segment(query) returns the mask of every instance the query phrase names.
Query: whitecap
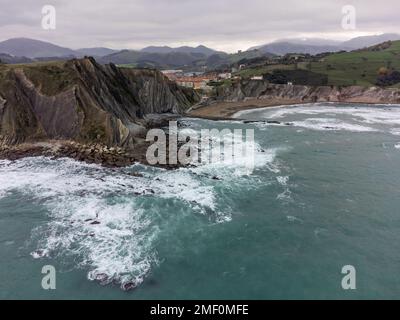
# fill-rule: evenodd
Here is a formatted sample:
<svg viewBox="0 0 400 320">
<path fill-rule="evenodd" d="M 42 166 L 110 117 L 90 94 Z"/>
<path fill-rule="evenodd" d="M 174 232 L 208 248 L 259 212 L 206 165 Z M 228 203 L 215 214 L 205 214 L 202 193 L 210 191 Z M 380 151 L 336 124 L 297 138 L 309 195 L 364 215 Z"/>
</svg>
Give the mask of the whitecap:
<svg viewBox="0 0 400 320">
<path fill-rule="evenodd" d="M 213 223 L 225 223 L 232 220 L 232 211 L 228 204 L 224 203 L 218 197 L 211 177 L 216 174 L 222 181 L 216 184 L 229 190 L 236 183 L 250 190 L 262 184 L 246 173 L 238 170 L 248 159 L 245 154 L 238 163 L 230 164 L 224 161 L 171 171 L 137 165 L 131 168 L 119 169 L 108 169 L 92 164 L 88 164 L 65 158 L 54 160 L 45 157 L 27 158 L 11 162 L 3 161 L 0 166 L 0 196 L 15 191 L 27 195 L 40 202 L 48 212 L 49 222 L 32 231 L 32 239 L 37 249 L 30 254 L 36 259 L 47 257 L 64 261 L 74 261 L 74 266 L 87 270 L 87 279 L 99 281 L 104 284 L 115 282 L 120 284 L 122 288 L 130 288 L 141 284 L 155 265 L 159 263 L 156 247 L 161 228 L 153 222 L 158 218 L 160 206 L 156 203 L 145 211 L 141 205 L 145 196 L 161 199 L 172 199 L 183 202 L 188 211 L 208 215 Z M 280 172 L 274 161 L 280 148 L 263 150 L 255 143 L 255 168 L 265 168 L 271 171 Z M 125 173 L 131 170 L 139 170 L 143 176 L 131 176 Z"/>
<path fill-rule="evenodd" d="M 291 122 L 292 126 L 301 127 L 313 130 L 322 131 L 341 131 L 362 132 L 376 132 L 380 130 L 369 127 L 351 123 L 345 122 L 337 119 L 323 118 L 309 118 L 302 121 L 295 121 Z"/>
</svg>

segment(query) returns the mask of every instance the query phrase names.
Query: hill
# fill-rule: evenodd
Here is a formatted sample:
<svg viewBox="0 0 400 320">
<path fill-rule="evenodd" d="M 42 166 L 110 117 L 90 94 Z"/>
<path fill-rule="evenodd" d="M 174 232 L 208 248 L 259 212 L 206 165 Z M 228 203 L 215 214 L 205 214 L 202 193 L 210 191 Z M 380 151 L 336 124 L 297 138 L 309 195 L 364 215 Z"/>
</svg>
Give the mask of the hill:
<svg viewBox="0 0 400 320">
<path fill-rule="evenodd" d="M 47 42 L 36 40 L 24 38 L 15 38 L 0 42 L 0 53 L 4 53 L 9 54 L 15 56 L 24 56 L 29 58 L 46 57 L 75 56 L 76 55 L 75 51 L 68 48 L 61 47 Z"/>
<path fill-rule="evenodd" d="M 194 65 L 196 61 L 206 60 L 207 58 L 204 54 L 198 53 L 171 52 L 169 53 L 153 53 L 137 51 L 127 50 L 122 50 L 122 51 L 109 55 L 103 57 L 99 59 L 99 62 L 104 64 L 107 63 L 112 63 L 120 65 L 127 65 L 135 67 L 148 67 L 160 69 L 176 68 L 181 67 Z"/>
<path fill-rule="evenodd" d="M 370 86 L 378 85 L 395 86 L 399 86 L 400 80 L 400 41 L 390 41 L 367 48 L 355 50 L 350 52 L 343 52 L 331 53 L 314 56 L 305 56 L 301 57 L 297 60 L 291 60 L 286 56 L 279 59 L 274 63 L 270 63 L 266 60 L 258 65 L 249 65 L 238 73 L 242 78 L 248 78 L 263 75 L 270 79 L 277 79 L 278 83 L 282 83 L 285 79 L 289 82 L 305 84 L 311 84 L 315 82 L 310 80 L 310 74 L 319 79 L 325 79 L 320 76 L 326 76 L 328 81 L 324 81 L 319 84 L 338 85 L 347 86 L 351 85 Z M 303 74 L 296 73 L 297 79 L 293 78 L 292 70 L 304 70 Z M 301 74 L 302 79 L 298 80 Z"/>
<path fill-rule="evenodd" d="M 370 36 L 365 36 L 357 37 L 347 41 L 342 42 L 316 38 L 304 39 L 290 39 L 280 40 L 267 44 L 251 48 L 249 50 L 257 49 L 263 52 L 269 52 L 278 55 L 284 55 L 289 53 L 310 54 L 314 55 L 327 52 L 350 51 L 357 49 L 360 49 L 372 46 L 388 41 L 395 41 L 400 40 L 400 34 L 390 34 L 385 34 Z"/>
<path fill-rule="evenodd" d="M 92 48 L 84 48 L 78 49 L 75 51 L 83 56 L 86 55 L 86 56 L 101 57 L 118 52 L 118 50 L 108 49 L 110 48 L 99 47 L 96 47 Z"/>
<path fill-rule="evenodd" d="M 173 52 L 165 53 L 154 53 L 139 51 L 124 50 L 98 59 L 100 63 L 114 63 L 123 66 L 148 68 L 167 69 L 172 69 L 177 68 L 185 70 L 196 70 L 211 69 L 230 68 L 231 65 L 239 62 L 245 59 L 250 59 L 260 57 L 270 57 L 274 55 L 256 50 L 241 52 L 233 54 L 229 54 L 221 52 L 216 52 L 213 54 L 208 56 L 202 53 Z"/>
<path fill-rule="evenodd" d="M 342 50 L 342 48 L 338 46 L 328 45 L 313 45 L 297 43 L 285 42 L 273 42 L 275 43 L 268 44 L 260 47 L 258 50 L 271 53 L 278 55 L 284 55 L 288 53 L 313 54 L 313 55 L 325 52 L 334 52 Z"/>
<path fill-rule="evenodd" d="M 206 56 L 209 56 L 214 54 L 218 52 L 217 51 L 202 45 L 195 47 L 185 46 L 174 48 L 166 46 L 150 46 L 142 49 L 141 52 L 154 53 L 166 54 L 175 52 L 179 53 L 198 54 L 202 54 Z"/>
<path fill-rule="evenodd" d="M 400 40 L 400 35 L 398 34 L 391 34 L 387 33 L 387 34 L 368 36 L 357 37 L 350 40 L 342 43 L 342 46 L 354 49 L 360 49 L 370 47 L 384 42 L 391 41 L 395 41 Z"/>
<path fill-rule="evenodd" d="M 98 143 L 109 146 L 129 146 L 135 143 L 137 135 L 142 132 L 145 124 L 144 116 L 153 113 L 179 113 L 192 105 L 196 100 L 196 96 L 191 90 L 181 88 L 163 76 L 160 72 L 153 70 L 120 69 L 113 65 L 102 66 L 92 58 L 64 62 L 38 63 L 15 65 L 0 65 L 0 146 L 4 144 L 18 144 L 26 142 L 45 141 L 51 139 L 60 139 L 71 140 L 82 143 Z"/>
<path fill-rule="evenodd" d="M 25 57 L 20 57 L 7 54 L 3 53 L 0 53 L 0 63 L 10 64 L 23 63 L 28 63 L 33 62 L 33 60 L 29 58 Z"/>
<path fill-rule="evenodd" d="M 103 47 L 89 48 L 85 48 L 74 50 L 56 45 L 49 42 L 25 38 L 15 38 L 0 42 L 0 54 L 5 54 L 17 57 L 25 57 L 33 60 L 40 58 L 39 60 L 51 60 L 54 58 L 65 58 L 89 56 L 101 57 L 107 55 L 117 52 L 118 51 Z"/>
<path fill-rule="evenodd" d="M 386 43 L 384 46 L 375 46 L 361 50 L 358 50 L 350 52 L 334 53 L 322 59 L 318 62 L 313 62 L 309 64 L 300 64 L 299 67 L 318 73 L 328 75 L 328 84 L 335 85 L 356 85 L 369 86 L 377 84 L 380 69 L 383 68 L 387 70 L 387 72 L 400 71 L 400 41 Z"/>
</svg>

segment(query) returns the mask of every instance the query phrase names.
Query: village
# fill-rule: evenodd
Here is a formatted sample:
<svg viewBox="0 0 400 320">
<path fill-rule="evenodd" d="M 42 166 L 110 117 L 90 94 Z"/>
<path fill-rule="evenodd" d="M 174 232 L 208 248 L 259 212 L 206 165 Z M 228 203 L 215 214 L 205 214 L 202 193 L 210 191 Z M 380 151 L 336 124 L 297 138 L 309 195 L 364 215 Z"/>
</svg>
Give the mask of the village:
<svg viewBox="0 0 400 320">
<path fill-rule="evenodd" d="M 326 54 L 321 54 L 313 56 L 306 54 L 287 54 L 281 57 L 277 56 L 272 58 L 262 57 L 251 59 L 243 59 L 242 62 L 233 64 L 229 67 L 222 69 L 210 71 L 185 71 L 180 69 L 176 70 L 166 70 L 160 71 L 170 80 L 175 82 L 180 86 L 194 89 L 206 93 L 210 92 L 212 88 L 226 81 L 240 81 L 243 77 L 241 71 L 255 70 L 254 75 L 250 71 L 244 79 L 255 81 L 268 81 L 271 79 L 267 79 L 266 74 L 259 74 L 257 71 L 267 67 L 272 72 L 276 66 L 276 68 L 284 67 L 284 69 L 298 69 L 301 64 L 306 65 L 312 62 L 319 62 L 323 61 Z M 283 82 L 286 84 L 291 85 L 295 83 L 290 80 Z"/>
<path fill-rule="evenodd" d="M 185 72 L 182 70 L 165 70 L 161 72 L 170 80 L 175 82 L 179 85 L 185 87 L 192 88 L 196 90 L 201 90 L 205 92 L 212 90 L 212 86 L 209 84 L 225 80 L 232 79 L 232 73 L 230 72 L 219 73 L 215 72 L 208 73 L 198 72 Z"/>
</svg>

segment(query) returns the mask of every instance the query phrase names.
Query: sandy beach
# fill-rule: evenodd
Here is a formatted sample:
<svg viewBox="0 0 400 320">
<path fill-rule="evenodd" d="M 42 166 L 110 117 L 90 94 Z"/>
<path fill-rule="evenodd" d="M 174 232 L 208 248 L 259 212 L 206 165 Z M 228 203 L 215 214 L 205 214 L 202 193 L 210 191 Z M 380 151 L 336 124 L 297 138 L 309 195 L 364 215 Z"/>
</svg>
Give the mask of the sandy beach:
<svg viewBox="0 0 400 320">
<path fill-rule="evenodd" d="M 292 99 L 247 99 L 246 101 L 234 102 L 221 102 L 212 104 L 207 106 L 201 107 L 192 110 L 187 114 L 190 116 L 215 120 L 232 119 L 237 112 L 245 110 L 260 108 L 281 106 L 282 105 L 290 105 L 304 103 L 304 101 Z"/>
</svg>

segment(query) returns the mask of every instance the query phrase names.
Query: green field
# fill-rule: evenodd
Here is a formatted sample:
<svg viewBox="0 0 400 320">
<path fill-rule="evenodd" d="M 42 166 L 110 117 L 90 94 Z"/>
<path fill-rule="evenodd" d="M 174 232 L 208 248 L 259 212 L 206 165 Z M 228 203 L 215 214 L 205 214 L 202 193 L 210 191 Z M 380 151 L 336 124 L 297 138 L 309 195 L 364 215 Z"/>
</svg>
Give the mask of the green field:
<svg viewBox="0 0 400 320">
<path fill-rule="evenodd" d="M 277 65 L 270 65 L 254 68 L 243 69 L 236 74 L 240 76 L 243 78 L 250 78 L 254 76 L 260 76 L 273 71 L 276 70 L 293 70 L 295 69 L 295 65 L 293 65 L 275 64 Z"/>
<path fill-rule="evenodd" d="M 366 51 L 331 54 L 323 62 L 311 63 L 311 71 L 328 75 L 328 83 L 334 85 L 353 85 L 353 84 L 366 86 L 375 85 L 378 70 L 382 67 L 391 68 L 400 71 L 400 41 L 393 42 L 390 48 L 380 51 Z M 303 66 L 301 67 L 310 68 L 309 66 Z"/>
<path fill-rule="evenodd" d="M 377 51 L 364 50 L 360 51 L 338 53 L 334 53 L 330 55 L 318 62 L 304 62 L 288 65 L 273 65 L 256 68 L 251 68 L 240 71 L 240 75 L 244 78 L 248 78 L 254 75 L 261 75 L 274 70 L 303 69 L 318 73 L 324 74 L 328 76 L 328 85 L 342 85 L 346 86 L 350 85 L 371 86 L 375 85 L 378 74 L 378 70 L 383 67 L 395 70 L 400 71 L 400 41 L 395 41 L 388 49 Z M 399 83 L 393 87 L 400 87 Z"/>
</svg>

